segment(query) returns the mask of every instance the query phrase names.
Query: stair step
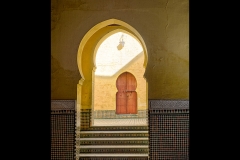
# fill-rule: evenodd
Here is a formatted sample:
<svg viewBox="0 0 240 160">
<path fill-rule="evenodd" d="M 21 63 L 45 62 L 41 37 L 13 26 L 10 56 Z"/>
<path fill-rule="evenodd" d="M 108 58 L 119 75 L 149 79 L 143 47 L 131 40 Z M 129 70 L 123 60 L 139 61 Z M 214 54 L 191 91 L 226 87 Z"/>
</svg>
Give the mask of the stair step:
<svg viewBox="0 0 240 160">
<path fill-rule="evenodd" d="M 88 125 L 85 126 L 81 124 L 81 126 L 78 130 L 78 127 L 77 130 L 86 131 L 144 131 L 142 130 L 148 131 L 148 126 L 103 126 L 101 127 L 97 126 L 99 127 L 95 126 L 89 126 L 89 122 Z"/>
<path fill-rule="evenodd" d="M 106 141 L 108 142 L 100 141 L 102 142 L 98 141 L 82 141 L 81 140 L 80 145 L 149 145 L 149 141 L 121 141 L 123 142 L 115 141 Z"/>
<path fill-rule="evenodd" d="M 148 160 L 148 157 L 82 157 L 80 158 L 78 159 L 80 160 Z"/>
<path fill-rule="evenodd" d="M 149 139 L 147 138 L 80 138 L 82 139 L 78 138 L 76 139 L 76 143 L 77 143 L 81 145 L 148 145 L 149 143 Z"/>
<path fill-rule="evenodd" d="M 80 160 L 148 160 L 149 145 L 149 136 L 148 127 L 144 126 L 108 126 L 100 127 L 92 126 L 90 127 L 86 126 L 84 130 L 77 131 L 76 140 L 76 158 Z"/>
<path fill-rule="evenodd" d="M 149 150 L 148 148 L 101 148 L 103 149 L 99 148 L 81 148 L 78 153 L 80 154 L 95 153 L 100 154 L 100 153 L 104 154 L 102 153 L 109 154 L 115 154 L 119 153 L 128 154 L 126 153 L 131 154 L 148 154 Z"/>
<path fill-rule="evenodd" d="M 120 157 L 122 158 L 116 157 L 82 157 L 77 160 L 148 160 L 148 157 Z"/>
<path fill-rule="evenodd" d="M 79 146 L 76 147 L 78 148 L 148 148 L 148 145 L 121 145 L 123 146 L 117 145 L 103 145 L 105 146 L 99 145 L 92 145 L 88 146 L 87 144 L 87 146 L 83 145 Z"/>
<path fill-rule="evenodd" d="M 78 131 L 75 133 L 94 133 L 92 134 L 99 133 L 148 133 L 148 131 Z"/>
<path fill-rule="evenodd" d="M 95 153 L 83 153 L 76 155 L 79 157 L 146 157 L 149 155 L 145 153 L 140 154 L 140 153 L 133 154 L 123 153 L 114 153 L 116 154 L 111 153 L 107 154 L 108 153 L 97 153 L 99 154 Z"/>
<path fill-rule="evenodd" d="M 89 132 L 85 131 L 81 131 L 83 132 L 78 132 L 77 134 L 77 138 L 92 138 L 109 137 L 114 137 L 118 138 L 123 137 L 147 137 L 149 136 L 148 131 L 91 131 Z"/>
<path fill-rule="evenodd" d="M 136 148 L 80 148 L 80 153 L 135 153 L 133 154 L 140 153 L 148 153 L 149 151 L 149 149 L 147 148 L 138 148 L 134 147 Z"/>
<path fill-rule="evenodd" d="M 149 152 L 148 145 L 86 145 L 80 145 L 82 146 L 78 146 L 80 152 L 78 153 L 136 153 L 147 153 Z"/>
<path fill-rule="evenodd" d="M 80 141 L 87 140 L 148 140 L 148 138 L 147 137 L 143 138 L 137 138 L 139 137 L 135 138 L 137 137 L 124 138 L 126 137 L 122 138 L 113 138 L 107 137 L 109 138 L 76 138 L 76 140 L 82 140 Z"/>
</svg>

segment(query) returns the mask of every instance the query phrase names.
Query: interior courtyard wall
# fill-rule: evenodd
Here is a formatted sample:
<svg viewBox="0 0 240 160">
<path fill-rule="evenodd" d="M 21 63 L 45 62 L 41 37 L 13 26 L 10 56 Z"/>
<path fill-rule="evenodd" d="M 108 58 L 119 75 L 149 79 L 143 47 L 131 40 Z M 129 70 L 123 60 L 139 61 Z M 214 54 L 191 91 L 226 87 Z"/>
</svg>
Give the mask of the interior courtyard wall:
<svg viewBox="0 0 240 160">
<path fill-rule="evenodd" d="M 126 72 L 126 71 L 132 73 L 135 77 L 137 82 L 137 86 L 136 90 L 137 94 L 137 106 L 138 110 L 146 110 L 146 81 L 143 75 L 145 71 L 145 69 L 143 66 L 144 57 L 143 53 L 140 53 L 138 57 L 129 64 L 123 68 L 111 77 L 95 76 L 94 95 L 94 110 L 115 110 L 116 108 L 116 92 L 118 91 L 116 87 L 116 81 L 118 77 L 121 73 Z"/>
</svg>

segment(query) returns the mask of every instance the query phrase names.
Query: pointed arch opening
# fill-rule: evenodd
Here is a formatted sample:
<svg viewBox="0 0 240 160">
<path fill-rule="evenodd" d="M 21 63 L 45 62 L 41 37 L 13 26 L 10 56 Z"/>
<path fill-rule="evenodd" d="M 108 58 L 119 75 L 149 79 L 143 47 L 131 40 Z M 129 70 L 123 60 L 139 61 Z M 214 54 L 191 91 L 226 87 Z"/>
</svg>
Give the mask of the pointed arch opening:
<svg viewBox="0 0 240 160">
<path fill-rule="evenodd" d="M 135 113 L 130 113 L 131 115 L 140 116 L 139 111 L 143 110 L 146 112 L 141 115 L 146 118 L 146 114 L 148 106 L 147 89 L 147 81 L 144 76 L 144 74 L 147 64 L 147 50 L 144 42 L 140 34 L 132 27 L 126 23 L 122 21 L 114 19 L 109 20 L 105 21 L 98 24 L 88 31 L 82 40 L 79 47 L 77 59 L 79 71 L 81 75 L 81 78 L 77 87 L 77 115 L 78 119 L 77 124 L 80 128 L 80 115 L 82 111 L 89 110 L 92 116 L 90 125 L 95 125 L 94 120 L 100 117 L 105 118 L 123 118 L 122 114 L 116 114 L 116 95 L 117 91 L 116 82 L 118 76 L 124 72 L 139 73 L 139 70 L 132 71 L 132 70 L 128 68 L 142 68 L 142 72 L 136 77 L 137 82 L 140 75 L 141 79 L 145 81 L 145 85 L 140 85 L 144 88 L 140 91 L 137 90 L 136 93 L 145 92 L 144 99 L 144 103 L 136 95 L 136 103 L 137 107 Z M 113 61 L 109 62 L 105 63 L 109 58 L 106 53 L 104 58 L 100 58 L 103 60 L 98 61 L 100 53 L 101 47 L 106 42 L 108 38 L 112 37 L 114 39 L 113 35 L 117 35 L 118 40 L 115 44 L 115 50 L 111 50 L 110 53 L 114 54 L 114 51 L 118 51 L 123 53 L 124 49 L 127 49 L 127 46 L 132 44 L 128 43 L 126 38 L 130 37 L 134 39 L 142 47 L 142 51 L 136 55 L 131 57 L 132 52 L 129 49 L 127 58 L 132 57 L 126 61 L 125 57 L 125 64 L 123 63 L 114 66 L 106 64 L 109 63 L 117 62 L 121 59 L 117 56 L 112 56 Z M 101 101 L 103 105 L 102 107 L 97 106 L 96 103 Z M 106 48 L 112 48 L 109 45 L 104 47 L 106 52 Z M 114 82 L 115 88 L 112 88 L 111 83 Z M 106 91 L 114 92 L 114 94 L 106 93 Z M 114 108 L 114 115 L 112 112 L 112 108 Z M 106 81 L 103 86 L 100 84 Z M 134 53 L 138 53 L 137 49 Z M 106 101 L 110 101 L 111 100 L 111 104 Z M 110 98 L 114 96 L 113 100 Z M 102 68 L 100 67 L 102 64 Z M 104 96 L 104 98 L 100 98 Z M 145 106 L 143 105 L 145 102 Z M 108 82 L 113 81 L 110 83 Z"/>
</svg>

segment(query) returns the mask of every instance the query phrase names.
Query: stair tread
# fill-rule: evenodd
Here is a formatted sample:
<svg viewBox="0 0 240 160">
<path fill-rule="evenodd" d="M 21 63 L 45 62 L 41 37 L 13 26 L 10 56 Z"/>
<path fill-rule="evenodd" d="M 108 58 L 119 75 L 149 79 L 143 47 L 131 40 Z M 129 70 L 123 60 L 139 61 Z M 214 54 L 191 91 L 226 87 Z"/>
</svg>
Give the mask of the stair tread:
<svg viewBox="0 0 240 160">
<path fill-rule="evenodd" d="M 106 157 L 104 156 L 109 157 L 127 157 L 125 156 L 130 157 L 139 157 L 146 156 L 146 157 L 149 155 L 145 153 L 141 154 L 138 153 L 136 154 L 120 153 L 111 153 L 107 154 L 99 153 L 83 153 L 76 155 L 82 157 L 88 157 L 86 156 L 90 157 L 88 156 L 95 157 Z"/>
<path fill-rule="evenodd" d="M 148 148 L 148 145 L 80 145 L 79 148 Z"/>
<path fill-rule="evenodd" d="M 138 137 L 140 138 L 133 137 L 125 138 L 120 137 L 114 138 L 109 138 L 111 137 L 107 138 L 76 138 L 76 140 L 148 140 L 148 137 L 142 138 Z"/>
<path fill-rule="evenodd" d="M 79 132 L 82 133 L 148 133 L 148 131 L 77 131 L 78 134 Z"/>
</svg>

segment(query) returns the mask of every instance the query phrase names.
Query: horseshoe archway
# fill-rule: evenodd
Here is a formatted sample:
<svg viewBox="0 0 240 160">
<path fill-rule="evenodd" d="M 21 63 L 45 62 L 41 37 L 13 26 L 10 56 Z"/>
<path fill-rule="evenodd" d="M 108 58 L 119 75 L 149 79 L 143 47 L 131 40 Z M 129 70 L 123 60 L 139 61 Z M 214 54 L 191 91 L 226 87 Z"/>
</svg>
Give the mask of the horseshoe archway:
<svg viewBox="0 0 240 160">
<path fill-rule="evenodd" d="M 132 74 L 128 72 L 125 72 L 120 75 L 119 76 L 116 81 L 116 86 L 118 91 L 116 94 L 116 114 L 137 114 L 137 92 L 135 91 L 137 87 L 137 83 L 136 78 Z"/>
</svg>

